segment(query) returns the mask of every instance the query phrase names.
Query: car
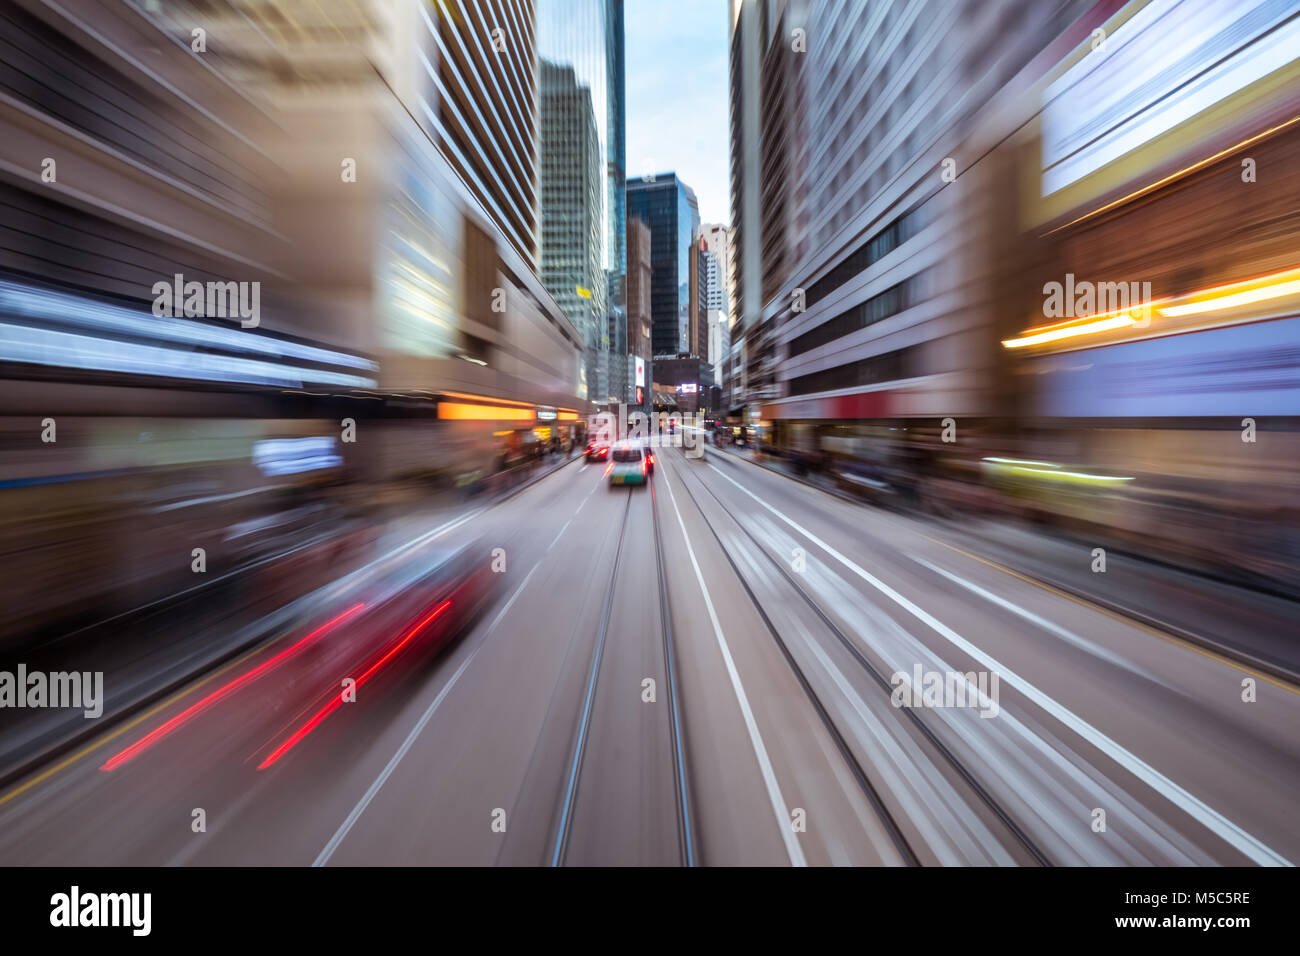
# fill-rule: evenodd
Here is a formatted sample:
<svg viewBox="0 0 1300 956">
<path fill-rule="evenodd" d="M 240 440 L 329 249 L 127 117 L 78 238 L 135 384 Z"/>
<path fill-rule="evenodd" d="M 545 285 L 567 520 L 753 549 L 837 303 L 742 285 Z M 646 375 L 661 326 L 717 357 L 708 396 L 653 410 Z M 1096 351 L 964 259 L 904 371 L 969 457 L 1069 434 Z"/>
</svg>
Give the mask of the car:
<svg viewBox="0 0 1300 956">
<path fill-rule="evenodd" d="M 639 445 L 624 443 L 612 447 L 611 460 L 607 469 L 610 485 L 645 485 L 648 479 L 648 466 L 647 456 Z"/>
<path fill-rule="evenodd" d="M 608 459 L 610 448 L 608 443 L 592 440 L 587 443 L 585 454 L 585 458 L 587 462 L 598 461 L 604 461 Z"/>
<path fill-rule="evenodd" d="M 656 457 L 654 453 L 654 447 L 648 438 L 630 438 L 625 442 L 618 443 L 620 444 L 640 448 L 644 457 L 646 464 L 647 476 L 653 476 L 656 462 Z"/>
</svg>

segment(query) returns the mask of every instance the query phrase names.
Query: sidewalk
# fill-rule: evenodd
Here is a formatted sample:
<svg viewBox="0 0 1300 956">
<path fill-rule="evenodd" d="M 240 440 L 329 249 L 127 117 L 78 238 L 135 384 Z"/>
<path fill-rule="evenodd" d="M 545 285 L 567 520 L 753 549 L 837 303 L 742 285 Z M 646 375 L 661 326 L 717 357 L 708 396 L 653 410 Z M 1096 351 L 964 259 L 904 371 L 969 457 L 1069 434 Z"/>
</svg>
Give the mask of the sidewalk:
<svg viewBox="0 0 1300 956">
<path fill-rule="evenodd" d="M 950 544 L 1049 586 L 1287 680 L 1300 683 L 1300 640 L 1296 640 L 1296 621 L 1300 620 L 1300 602 L 1108 548 L 1106 573 L 1092 573 L 1091 544 L 1059 537 L 1016 523 L 971 514 L 943 517 L 897 508 L 897 513 L 928 522 Z M 874 506 L 837 488 L 834 482 L 821 475 L 797 475 L 788 462 L 754 454 L 751 450 L 728 447 L 718 450 L 783 475 L 866 509 Z"/>
</svg>

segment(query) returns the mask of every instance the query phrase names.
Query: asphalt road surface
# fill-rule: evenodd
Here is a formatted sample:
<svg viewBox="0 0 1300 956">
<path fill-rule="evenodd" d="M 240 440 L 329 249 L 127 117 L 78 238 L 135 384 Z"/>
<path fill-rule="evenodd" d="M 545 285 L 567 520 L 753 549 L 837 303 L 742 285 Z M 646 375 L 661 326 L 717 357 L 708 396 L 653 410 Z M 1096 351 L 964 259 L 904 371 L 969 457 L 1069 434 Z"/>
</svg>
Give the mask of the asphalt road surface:
<svg viewBox="0 0 1300 956">
<path fill-rule="evenodd" d="M 1300 689 L 1012 572 L 947 540 L 936 524 L 845 502 L 712 448 L 701 461 L 664 448 L 649 487 L 609 488 L 603 464 L 570 463 L 505 503 L 473 510 L 423 533 L 393 563 L 415 573 L 427 550 L 467 542 L 495 553 L 497 589 L 457 640 L 436 656 L 404 658 L 398 672 L 356 686 L 354 700 L 321 709 L 342 676 L 364 673 L 364 654 L 412 624 L 403 605 L 367 610 L 343 582 L 315 615 L 130 721 L 115 726 L 0 794 L 0 860 L 12 864 L 940 865 L 1287 864 L 1300 859 Z M 900 673 L 916 680 L 920 706 L 903 706 Z M 932 676 L 951 693 L 926 699 Z"/>
</svg>

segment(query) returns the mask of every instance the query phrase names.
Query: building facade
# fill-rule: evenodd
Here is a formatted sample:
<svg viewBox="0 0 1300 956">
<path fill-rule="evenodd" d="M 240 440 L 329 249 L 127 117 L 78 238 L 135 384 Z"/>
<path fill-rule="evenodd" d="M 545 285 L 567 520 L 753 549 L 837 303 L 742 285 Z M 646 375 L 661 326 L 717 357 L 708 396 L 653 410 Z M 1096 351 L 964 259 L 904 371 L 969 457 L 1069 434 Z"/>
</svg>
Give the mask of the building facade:
<svg viewBox="0 0 1300 956">
<path fill-rule="evenodd" d="M 286 337 L 358 356 L 366 373 L 336 382 L 370 389 L 365 412 L 396 411 L 427 422 L 373 424 L 364 467 L 396 471 L 433 468 L 467 454 L 491 462 L 497 424 L 487 417 L 443 421 L 439 396 L 451 391 L 483 400 L 576 412 L 581 337 L 536 274 L 536 56 L 531 41 L 531 5 L 510 3 L 469 5 L 366 2 L 335 9 L 303 0 L 279 0 L 271 31 L 252 31 L 237 4 L 128 4 L 95 13 L 93 28 L 49 43 L 75 43 L 95 57 L 96 33 L 132 47 L 164 45 L 200 26 L 212 41 L 207 54 L 184 53 L 170 75 L 139 91 L 142 130 L 176 112 L 175 131 L 153 146 L 159 186 L 125 189 L 97 171 L 76 176 L 115 191 L 114 204 L 130 209 L 138 223 L 167 223 L 168 244 L 194 229 L 185 243 L 202 252 L 139 256 L 158 240 L 145 235 L 98 236 L 92 245 L 126 266 L 127 283 L 103 290 L 148 309 L 150 273 L 260 282 L 261 324 L 243 337 Z M 178 169 L 205 170 L 218 203 L 174 205 L 161 187 L 175 178 L 166 154 L 194 141 L 205 144 L 199 160 L 177 151 Z M 497 36 L 472 28 L 484 18 L 512 26 Z M 202 103 L 210 128 L 192 125 L 193 102 Z M 409 440 L 421 428 L 444 437 L 437 441 Z M 479 168 L 470 158 L 503 152 Z M 505 44 L 488 55 L 475 44 Z M 96 73 L 114 75 L 107 62 Z M 94 287 L 68 276 L 82 290 Z"/>
<path fill-rule="evenodd" d="M 698 204 L 693 190 L 671 172 L 631 181 L 627 187 L 628 215 L 637 217 L 648 226 L 651 237 L 651 286 L 652 352 L 656 355 L 670 355 L 692 351 L 692 331 L 698 332 L 698 321 L 692 322 L 692 300 L 698 301 L 699 281 L 696 238 L 699 224 Z"/>
<path fill-rule="evenodd" d="M 1038 239 L 1038 256 L 1020 258 L 1028 274 L 1002 341 L 1021 411 L 1015 436 L 996 455 L 1048 463 L 1036 472 L 985 462 L 990 478 L 1017 495 L 1043 524 L 1086 531 L 1089 540 L 1293 594 L 1300 593 L 1300 524 L 1295 463 L 1300 456 L 1300 250 L 1300 172 L 1300 24 L 1295 5 L 1201 5 L 1180 0 L 1153 0 L 1103 12 L 1107 47 L 1101 56 L 1081 29 L 1063 39 L 1042 85 L 1044 109 L 1039 139 L 1023 153 L 1023 173 L 1036 187 L 1024 215 Z M 1043 480 L 1066 463 L 1088 493 Z M 1167 39 L 1175 28 L 1203 38 L 1203 48 L 1171 48 Z M 1151 78 L 1133 74 L 1128 65 L 1155 61 L 1164 64 Z"/>
<path fill-rule="evenodd" d="M 603 406 L 628 399 L 628 366 L 626 333 L 625 140 L 623 10 L 621 0 L 536 0 L 538 53 L 542 63 L 543 93 L 540 108 L 542 133 L 541 218 L 541 259 L 547 286 L 585 333 L 583 383 L 588 401 Z M 591 248 L 579 254 L 572 243 L 580 231 L 585 249 Z M 547 92 L 547 78 L 560 85 Z M 571 281 L 580 270 L 584 281 Z"/>
<path fill-rule="evenodd" d="M 651 235 L 649 227 L 640 219 L 634 216 L 627 219 L 627 340 L 633 393 L 629 404 L 645 409 L 651 404 L 652 368 L 652 317 L 651 298 L 652 292 Z"/>
<path fill-rule="evenodd" d="M 602 404 L 605 400 L 611 360 L 607 327 L 608 305 L 608 272 L 605 266 L 605 216 L 606 182 L 603 149 L 590 87 L 578 82 L 574 67 L 540 60 L 541 91 L 541 228 L 540 257 L 542 281 L 584 338 L 583 357 L 579 377 L 579 396 Z"/>
<path fill-rule="evenodd" d="M 707 254 L 708 260 L 706 277 L 708 290 L 707 308 L 729 312 L 729 293 L 727 287 L 728 261 L 726 237 L 726 229 L 715 224 L 706 224 L 701 226 L 701 249 Z"/>
<path fill-rule="evenodd" d="M 811 26 L 808 0 L 731 0 L 730 63 L 731 194 L 732 224 L 730 298 L 734 335 L 741 351 L 740 370 L 743 392 L 737 400 L 750 404 L 749 417 L 758 415 L 757 402 L 778 396 L 776 345 L 772 321 L 763 308 L 790 279 L 802 236 L 801 178 L 806 167 L 807 55 Z"/>
<path fill-rule="evenodd" d="M 787 444 L 803 444 L 793 433 L 822 431 L 832 422 L 876 427 L 903 418 L 990 416 L 998 411 L 1001 358 L 993 325 L 1005 251 L 1015 240 L 1015 218 L 988 208 L 989 196 L 1019 195 L 1007 150 L 990 151 L 1016 127 L 1035 112 L 1027 65 L 1089 6 L 1086 2 L 1056 6 L 1009 0 L 999 3 L 743 3 L 733 29 L 733 83 L 756 61 L 764 65 L 759 127 L 733 90 L 733 125 L 740 186 L 733 197 L 743 337 L 747 354 L 747 400 L 763 402 L 761 416 Z M 760 222 L 744 217 L 757 190 Z"/>
<path fill-rule="evenodd" d="M 728 361 L 731 345 L 731 320 L 728 278 L 731 272 L 729 229 L 719 224 L 701 224 L 700 239 L 706 262 L 707 295 L 706 306 L 708 337 L 707 359 L 714 368 L 715 381 L 729 400 Z"/>
<path fill-rule="evenodd" d="M 537 272 L 539 207 L 537 158 L 539 140 L 537 70 L 539 24 L 534 0 L 445 0 L 439 3 L 417 3 L 421 24 L 415 24 L 419 61 L 429 80 L 413 111 L 447 161 L 524 261 Z M 403 0 L 393 6 L 406 18 L 409 5 Z M 282 7 L 304 6 L 292 0 Z"/>
</svg>

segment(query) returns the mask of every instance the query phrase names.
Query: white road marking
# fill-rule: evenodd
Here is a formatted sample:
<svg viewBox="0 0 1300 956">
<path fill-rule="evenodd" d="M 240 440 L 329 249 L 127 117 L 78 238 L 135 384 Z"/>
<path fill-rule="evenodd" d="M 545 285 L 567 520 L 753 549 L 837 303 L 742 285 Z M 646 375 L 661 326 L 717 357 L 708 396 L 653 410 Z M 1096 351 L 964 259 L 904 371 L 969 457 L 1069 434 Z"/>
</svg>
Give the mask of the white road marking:
<svg viewBox="0 0 1300 956">
<path fill-rule="evenodd" d="M 1093 644 L 1078 635 L 1048 619 L 1042 617 L 920 557 L 912 556 L 912 560 L 992 603 L 1059 637 L 1068 643 L 1091 655 L 1170 690 L 1176 690 L 1162 679 L 1105 648 Z"/>
<path fill-rule="evenodd" d="M 788 809 L 783 797 L 768 754 L 717 616 L 669 481 L 665 471 L 664 478 L 685 543 L 703 595 L 718 645 L 747 728 L 777 822 L 791 865 L 803 867 L 807 862 L 791 827 Z"/>
<path fill-rule="evenodd" d="M 861 578 L 959 649 L 983 664 L 986 669 L 1000 673 L 1001 680 L 1015 687 L 1030 700 L 1061 722 L 1232 846 L 1260 865 L 1292 865 L 1290 861 L 1266 845 L 1049 696 L 961 636 L 921 608 L 734 480 L 710 463 L 709 467 L 764 508 L 785 522 Z"/>
<path fill-rule="evenodd" d="M 427 725 L 434 713 L 474 659 L 487 642 L 487 638 L 525 588 L 541 562 L 531 569 L 489 626 L 484 638 L 474 650 L 460 665 L 441 689 L 397 751 L 320 853 L 312 865 L 318 867 L 325 865 L 396 768 Z"/>
<path fill-rule="evenodd" d="M 402 760 L 444 699 L 486 642 L 482 642 L 460 666 L 440 691 L 394 755 L 320 853 L 312 865 L 316 867 L 324 866 Z"/>
<path fill-rule="evenodd" d="M 546 549 L 547 552 L 551 551 L 555 545 L 560 539 L 564 532 L 569 526 L 573 519 L 572 515 L 561 528 Z"/>
<path fill-rule="evenodd" d="M 443 687 L 394 755 L 315 860 L 313 866 L 317 867 L 325 865 L 406 754 L 450 690 L 454 686 L 485 644 L 486 638 L 497 626 L 526 587 L 542 563 L 538 561 L 528 573 L 488 626 L 484 639 L 457 669 Z M 457 521 L 451 522 L 429 533 L 435 537 L 473 517 L 477 511 Z M 592 492 L 589 492 L 552 542 L 552 547 L 570 524 Z M 413 546 L 422 539 L 417 539 L 400 550 Z"/>
</svg>

